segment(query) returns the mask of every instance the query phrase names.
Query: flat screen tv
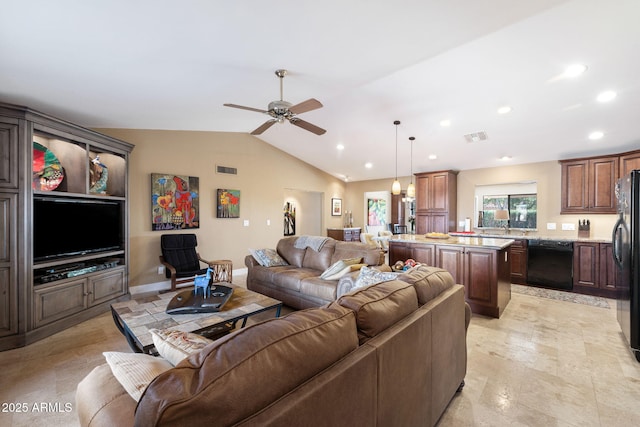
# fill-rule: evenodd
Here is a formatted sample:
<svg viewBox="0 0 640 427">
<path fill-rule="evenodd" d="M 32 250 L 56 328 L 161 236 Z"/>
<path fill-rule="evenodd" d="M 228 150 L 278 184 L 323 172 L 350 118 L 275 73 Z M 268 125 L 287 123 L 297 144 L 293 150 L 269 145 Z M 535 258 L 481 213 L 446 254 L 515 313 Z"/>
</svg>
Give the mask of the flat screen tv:
<svg viewBox="0 0 640 427">
<path fill-rule="evenodd" d="M 124 249 L 124 219 L 123 204 L 117 201 L 85 200 L 48 197 L 34 197 L 33 214 L 33 252 L 34 262 L 39 262 Z"/>
</svg>

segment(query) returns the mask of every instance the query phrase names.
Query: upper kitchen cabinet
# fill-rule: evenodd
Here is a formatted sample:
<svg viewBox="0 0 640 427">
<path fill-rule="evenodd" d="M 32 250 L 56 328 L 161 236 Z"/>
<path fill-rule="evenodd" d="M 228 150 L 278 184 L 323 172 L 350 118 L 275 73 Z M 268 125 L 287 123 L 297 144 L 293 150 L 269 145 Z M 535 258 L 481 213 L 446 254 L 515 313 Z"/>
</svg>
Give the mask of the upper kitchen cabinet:
<svg viewBox="0 0 640 427">
<path fill-rule="evenodd" d="M 423 234 L 429 232 L 440 232 L 445 233 L 455 230 L 457 209 L 457 172 L 451 171 L 438 171 L 440 172 L 416 173 L 416 229 L 418 234 Z"/>
<path fill-rule="evenodd" d="M 572 214 L 593 213 L 616 214 L 616 204 L 614 188 L 617 180 L 622 177 L 627 175 L 631 170 L 640 169 L 640 150 L 615 154 L 607 156 L 573 159 L 560 161 L 562 181 L 561 194 L 561 214 Z"/>
<path fill-rule="evenodd" d="M 614 185 L 619 176 L 619 158 L 615 155 L 606 157 L 578 159 L 561 161 L 561 214 L 592 213 L 610 214 L 616 212 Z"/>
<path fill-rule="evenodd" d="M 632 152 L 626 153 L 620 155 L 620 177 L 626 176 L 633 170 L 640 170 L 640 151 L 636 151 Z"/>
</svg>

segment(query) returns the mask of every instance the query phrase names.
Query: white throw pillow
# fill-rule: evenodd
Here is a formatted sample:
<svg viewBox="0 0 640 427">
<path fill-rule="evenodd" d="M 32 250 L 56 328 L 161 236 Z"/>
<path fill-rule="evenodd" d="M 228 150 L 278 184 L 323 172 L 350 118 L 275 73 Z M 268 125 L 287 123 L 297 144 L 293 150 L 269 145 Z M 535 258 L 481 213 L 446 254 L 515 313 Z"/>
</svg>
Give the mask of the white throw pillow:
<svg viewBox="0 0 640 427">
<path fill-rule="evenodd" d="M 328 280 L 337 280 L 341 277 L 347 273 L 351 271 L 351 265 L 359 264 L 362 260 L 361 256 L 360 258 L 353 258 L 340 260 L 336 262 L 325 270 L 320 276 L 321 279 Z"/>
<path fill-rule="evenodd" d="M 163 372 L 167 371 L 173 367 L 170 363 L 162 358 L 140 353 L 103 352 L 103 354 L 112 371 L 113 374 L 130 396 L 137 402 L 151 381 Z"/>
<path fill-rule="evenodd" d="M 198 352 L 213 341 L 202 336 L 193 333 L 176 330 L 165 330 L 151 329 L 150 331 L 156 349 L 160 355 L 174 366 L 185 358 L 194 353 Z"/>
</svg>

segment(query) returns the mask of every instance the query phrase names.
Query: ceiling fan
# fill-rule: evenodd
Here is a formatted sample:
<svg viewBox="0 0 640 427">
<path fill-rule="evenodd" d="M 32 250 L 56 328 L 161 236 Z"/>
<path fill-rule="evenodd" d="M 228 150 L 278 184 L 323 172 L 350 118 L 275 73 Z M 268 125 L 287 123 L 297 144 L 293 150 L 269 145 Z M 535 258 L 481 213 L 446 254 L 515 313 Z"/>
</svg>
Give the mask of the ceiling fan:
<svg viewBox="0 0 640 427">
<path fill-rule="evenodd" d="M 270 102 L 267 110 L 226 103 L 222 105 L 229 107 L 264 113 L 272 117 L 252 132 L 251 135 L 259 135 L 271 127 L 274 123 L 282 123 L 286 119 L 292 124 L 318 135 L 324 134 L 326 130 L 319 127 L 308 122 L 298 118 L 297 115 L 306 112 L 320 108 L 324 105 L 317 100 L 312 98 L 295 105 L 283 100 L 283 80 L 287 73 L 287 70 L 279 69 L 274 72 L 280 78 L 280 100 Z"/>
</svg>

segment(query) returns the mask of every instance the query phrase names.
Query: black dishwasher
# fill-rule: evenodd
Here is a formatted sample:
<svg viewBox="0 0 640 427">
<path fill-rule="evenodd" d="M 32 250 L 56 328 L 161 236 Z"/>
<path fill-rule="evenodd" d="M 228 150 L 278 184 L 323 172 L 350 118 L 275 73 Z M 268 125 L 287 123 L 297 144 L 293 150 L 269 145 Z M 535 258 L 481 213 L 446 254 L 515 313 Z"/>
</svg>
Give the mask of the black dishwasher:
<svg viewBox="0 0 640 427">
<path fill-rule="evenodd" d="M 548 240 L 529 239 L 528 244 L 527 273 L 527 283 L 529 284 L 564 290 L 572 290 L 573 286 L 573 242 Z"/>
</svg>

